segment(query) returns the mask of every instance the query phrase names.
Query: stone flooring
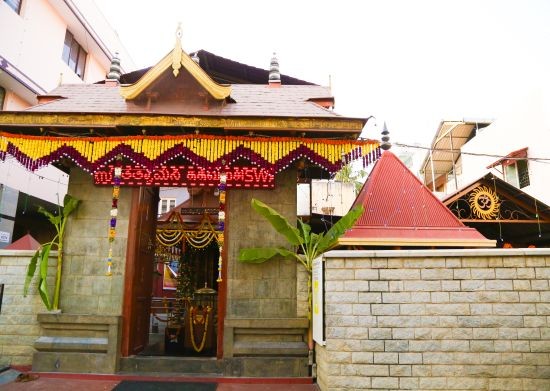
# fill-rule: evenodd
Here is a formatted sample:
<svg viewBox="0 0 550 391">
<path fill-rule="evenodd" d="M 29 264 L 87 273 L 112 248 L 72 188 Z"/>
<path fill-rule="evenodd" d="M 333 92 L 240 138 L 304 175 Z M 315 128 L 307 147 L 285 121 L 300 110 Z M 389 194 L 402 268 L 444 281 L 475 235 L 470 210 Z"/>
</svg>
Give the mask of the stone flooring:
<svg viewBox="0 0 550 391">
<path fill-rule="evenodd" d="M 98 375 L 50 374 L 41 373 L 37 374 L 30 374 L 38 377 L 34 380 L 19 382 L 14 381 L 6 384 L 0 384 L 0 391 L 73 391 L 77 390 L 94 391 L 111 391 L 121 380 L 128 379 L 137 380 L 135 379 L 162 381 L 160 380 L 179 381 L 194 381 L 199 379 L 185 378 L 168 378 L 109 375 Z M 310 379 L 252 379 L 248 378 L 244 379 L 236 378 L 200 378 L 200 381 L 218 382 L 217 391 L 253 391 L 257 390 L 270 391 L 320 391 L 316 384 L 311 384 Z"/>
</svg>

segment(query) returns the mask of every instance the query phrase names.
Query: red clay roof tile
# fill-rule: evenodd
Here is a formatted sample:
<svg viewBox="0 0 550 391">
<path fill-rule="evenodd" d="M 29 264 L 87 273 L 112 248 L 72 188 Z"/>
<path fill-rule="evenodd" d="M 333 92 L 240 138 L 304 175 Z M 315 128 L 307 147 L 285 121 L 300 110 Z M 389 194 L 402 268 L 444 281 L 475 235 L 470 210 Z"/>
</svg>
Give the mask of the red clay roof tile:
<svg viewBox="0 0 550 391">
<path fill-rule="evenodd" d="M 254 85 L 238 84 L 232 85 L 232 91 L 231 96 L 237 103 L 228 103 L 218 108 L 205 109 L 200 107 L 194 107 L 171 105 L 153 105 L 148 109 L 146 105 L 137 105 L 122 98 L 117 87 L 100 84 L 77 84 L 73 85 L 62 85 L 53 90 L 49 95 L 57 95 L 65 98 L 34 106 L 26 110 L 31 112 L 66 113 L 122 113 L 153 114 L 201 115 L 227 117 L 258 116 L 285 117 L 308 117 L 337 118 L 339 115 L 307 100 L 313 98 L 322 98 L 330 95 L 328 88 L 314 85 L 283 85 L 277 88 L 272 88 L 267 85 Z"/>
</svg>

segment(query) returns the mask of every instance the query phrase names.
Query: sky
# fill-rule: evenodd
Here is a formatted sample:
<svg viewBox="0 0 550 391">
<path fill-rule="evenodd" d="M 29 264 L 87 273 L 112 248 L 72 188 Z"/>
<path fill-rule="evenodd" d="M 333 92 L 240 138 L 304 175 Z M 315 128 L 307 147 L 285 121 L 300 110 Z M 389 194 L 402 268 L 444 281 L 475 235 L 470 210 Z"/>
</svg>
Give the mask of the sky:
<svg viewBox="0 0 550 391">
<path fill-rule="evenodd" d="M 369 0 L 311 1 L 307 0 L 279 1 L 212 0 L 204 1 L 161 0 L 154 2 L 130 0 L 95 0 L 139 68 L 154 65 L 174 47 L 177 24 L 182 23 L 182 45 L 187 54 L 202 49 L 245 64 L 267 69 L 273 52 L 277 53 L 281 73 L 326 86 L 330 84 L 336 100 L 335 111 L 345 116 L 366 118 L 372 115 L 363 133 L 363 137 L 379 139 L 383 123 L 386 122 L 393 143 L 429 145 L 441 120 L 470 119 L 497 119 L 500 113 L 513 107 L 514 99 L 532 89 L 548 82 L 550 67 L 550 1 L 544 0 Z"/>
</svg>

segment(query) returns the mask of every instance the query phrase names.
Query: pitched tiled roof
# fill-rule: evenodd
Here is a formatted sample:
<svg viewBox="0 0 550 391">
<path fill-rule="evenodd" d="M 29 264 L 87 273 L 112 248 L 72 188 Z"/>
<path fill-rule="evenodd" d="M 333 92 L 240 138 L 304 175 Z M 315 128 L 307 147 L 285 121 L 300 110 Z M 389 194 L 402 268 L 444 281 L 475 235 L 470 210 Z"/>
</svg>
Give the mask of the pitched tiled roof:
<svg viewBox="0 0 550 391">
<path fill-rule="evenodd" d="M 204 71 L 218 83 L 241 84 L 266 84 L 269 76 L 269 70 L 262 69 L 219 56 L 205 50 L 200 50 L 195 53 L 199 58 L 199 64 Z M 134 83 L 146 73 L 151 67 L 138 70 L 121 75 L 120 79 L 121 83 Z M 283 85 L 314 85 L 314 83 L 298 79 L 281 73 L 281 81 Z M 270 65 L 267 61 L 265 65 Z"/>
<path fill-rule="evenodd" d="M 313 85 L 283 85 L 274 88 L 268 85 L 236 84 L 232 85 L 231 98 L 237 103 L 228 103 L 222 106 L 206 109 L 202 107 L 195 107 L 172 105 L 158 105 L 152 104 L 149 108 L 145 105 L 139 105 L 125 99 L 120 95 L 118 86 L 112 86 L 105 84 L 69 84 L 59 86 L 48 94 L 64 97 L 59 99 L 35 106 L 25 110 L 32 112 L 57 113 L 103 113 L 201 115 L 225 117 L 259 116 L 274 117 L 304 117 L 339 118 L 339 115 L 307 100 L 313 98 L 325 98 L 331 96 L 329 89 L 325 87 Z"/>
<path fill-rule="evenodd" d="M 386 151 L 376 164 L 364 185 L 353 206 L 363 205 L 364 211 L 353 227 L 340 238 L 339 243 L 345 245 L 385 246 L 462 247 L 494 247 L 495 242 L 485 238 L 475 229 L 467 227 L 454 216 L 445 206 L 393 153 Z"/>
</svg>

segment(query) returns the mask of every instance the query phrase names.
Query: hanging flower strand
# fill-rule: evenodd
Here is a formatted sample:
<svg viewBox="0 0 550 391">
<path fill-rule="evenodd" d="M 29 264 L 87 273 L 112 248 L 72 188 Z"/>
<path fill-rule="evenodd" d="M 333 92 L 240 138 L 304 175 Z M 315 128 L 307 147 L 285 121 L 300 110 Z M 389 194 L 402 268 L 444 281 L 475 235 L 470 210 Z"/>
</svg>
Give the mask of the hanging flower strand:
<svg viewBox="0 0 550 391">
<path fill-rule="evenodd" d="M 122 156 L 118 155 L 115 162 L 114 174 L 113 183 L 114 183 L 112 195 L 112 207 L 110 213 L 110 222 L 108 238 L 109 238 L 109 246 L 107 264 L 107 269 L 106 276 L 112 276 L 112 267 L 113 245 L 115 239 L 116 233 L 116 229 L 118 210 L 118 201 L 120 194 L 120 187 L 122 168 Z"/>
<path fill-rule="evenodd" d="M 218 275 L 217 282 L 222 282 L 222 254 L 224 242 L 225 218 L 226 187 L 227 175 L 223 165 L 220 174 L 220 181 L 218 186 L 219 192 L 219 202 L 218 225 L 218 237 L 217 239 L 219 248 L 218 271 Z M 221 163 L 224 165 L 225 162 Z"/>
</svg>

